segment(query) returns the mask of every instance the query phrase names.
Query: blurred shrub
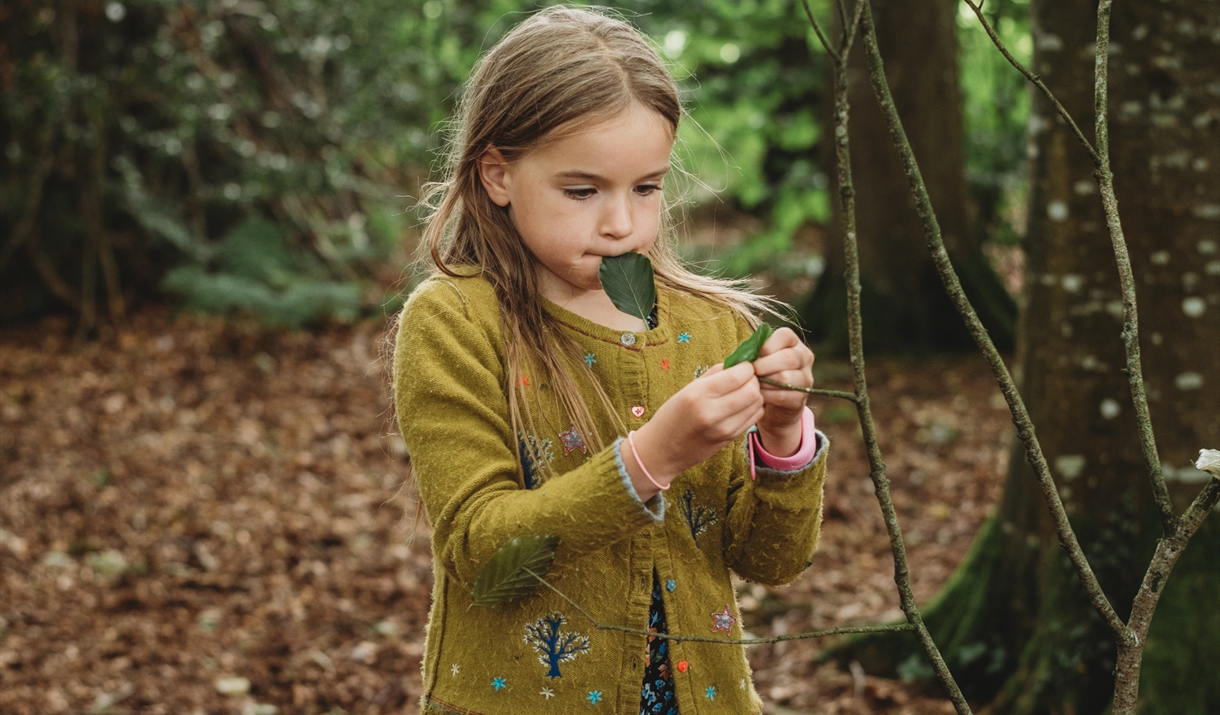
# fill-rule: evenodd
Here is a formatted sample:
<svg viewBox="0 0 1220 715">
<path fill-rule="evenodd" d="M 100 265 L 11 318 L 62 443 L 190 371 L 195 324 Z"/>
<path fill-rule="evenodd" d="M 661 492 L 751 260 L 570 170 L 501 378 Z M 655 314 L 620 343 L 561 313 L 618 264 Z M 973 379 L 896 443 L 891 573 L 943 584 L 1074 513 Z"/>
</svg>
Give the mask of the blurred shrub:
<svg viewBox="0 0 1220 715">
<path fill-rule="evenodd" d="M 349 315 L 373 264 L 402 238 L 405 170 L 427 164 L 432 139 L 426 129 L 443 117 L 463 59 L 446 50 L 458 43 L 424 12 L 428 3 L 379 0 L 330 4 L 313 0 L 88 0 L 50 5 L 31 0 L 11 0 L 2 9 L 5 51 L 0 57 L 5 144 L 0 166 L 0 219 L 12 229 L 0 256 L 4 318 L 48 310 L 53 300 L 73 307 L 87 324 L 100 297 L 118 318 L 126 302 L 148 296 L 168 267 L 178 266 L 165 285 L 198 306 L 245 308 L 279 322 L 300 323 L 326 314 Z M 279 244 L 261 265 L 301 275 L 287 281 L 280 272 L 234 272 L 234 245 L 256 234 Z M 227 285 L 225 300 L 203 299 Z"/>
<path fill-rule="evenodd" d="M 1025 130 L 1030 112 L 1030 93 L 1025 80 L 997 50 L 974 14 L 965 4 L 960 3 L 958 27 L 960 78 L 964 107 L 966 173 L 968 182 L 978 213 L 977 226 L 984 239 L 1007 245 L 1017 243 L 1024 234 L 1026 193 Z M 984 5 L 984 14 L 1010 53 L 1028 68 L 1032 55 L 1032 40 L 1030 32 L 1029 0 L 994 0 Z"/>
<path fill-rule="evenodd" d="M 5 142 L 0 162 L 0 223 L 10 230 L 0 252 L 0 317 L 7 320 L 68 305 L 90 329 L 102 303 L 117 321 L 130 301 L 145 299 L 162 286 L 197 308 L 225 311 L 244 308 L 277 323 L 302 324 L 326 315 L 344 317 L 372 307 L 381 297 L 365 285 L 416 218 L 406 210 L 434 159 L 459 88 L 477 57 L 539 4 L 510 0 L 467 3 L 456 0 L 355 0 L 339 4 L 308 0 L 84 0 L 50 5 L 32 0 L 7 0 L 0 8 L 2 114 Z M 631 0 L 617 3 L 617 11 L 651 35 L 681 82 L 692 120 L 682 127 L 679 160 L 707 186 L 693 185 L 685 198 L 695 203 L 719 201 L 760 218 L 764 229 L 721 258 L 724 272 L 744 276 L 785 253 L 797 228 L 829 218 L 828 179 L 817 164 L 824 71 L 822 53 L 797 0 Z M 1019 78 L 989 45 L 973 18 L 963 18 L 961 33 L 970 179 L 988 234 L 1003 241 L 1021 196 L 1020 163 L 1028 101 Z M 1028 11 L 1020 0 L 1001 0 L 987 5 L 1002 34 L 1019 55 L 1028 38 Z M 835 11 L 829 0 L 813 0 L 814 11 L 826 19 Z M 249 240 L 256 259 L 236 248 Z"/>
</svg>

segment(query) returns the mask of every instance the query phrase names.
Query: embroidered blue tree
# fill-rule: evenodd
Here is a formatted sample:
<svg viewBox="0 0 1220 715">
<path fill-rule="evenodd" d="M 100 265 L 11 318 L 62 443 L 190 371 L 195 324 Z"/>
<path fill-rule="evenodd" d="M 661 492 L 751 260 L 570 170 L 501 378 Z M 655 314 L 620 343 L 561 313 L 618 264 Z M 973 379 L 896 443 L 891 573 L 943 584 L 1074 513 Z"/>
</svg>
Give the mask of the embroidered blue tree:
<svg viewBox="0 0 1220 715">
<path fill-rule="evenodd" d="M 694 504 L 694 492 L 690 489 L 685 489 L 679 501 L 679 510 L 688 525 L 693 540 L 697 541 L 698 536 L 706 531 L 708 527 L 716 523 L 718 518 L 713 508 Z"/>
<path fill-rule="evenodd" d="M 566 622 L 566 617 L 559 613 L 550 613 L 527 625 L 524 641 L 539 652 L 538 662 L 549 669 L 546 677 L 555 678 L 561 677 L 559 663 L 573 660 L 576 656 L 589 650 L 589 638 L 578 633 L 559 630 Z"/>
</svg>

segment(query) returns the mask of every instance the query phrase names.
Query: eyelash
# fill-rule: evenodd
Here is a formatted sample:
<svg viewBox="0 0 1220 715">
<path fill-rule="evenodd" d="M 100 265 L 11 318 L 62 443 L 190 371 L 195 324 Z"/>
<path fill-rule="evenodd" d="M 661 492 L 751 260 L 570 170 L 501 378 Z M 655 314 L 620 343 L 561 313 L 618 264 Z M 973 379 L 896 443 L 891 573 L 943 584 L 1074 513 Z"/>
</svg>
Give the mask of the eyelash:
<svg viewBox="0 0 1220 715">
<path fill-rule="evenodd" d="M 594 188 L 577 188 L 573 189 L 563 189 L 566 196 L 573 200 L 582 201 L 592 197 L 598 191 Z M 635 191 L 639 194 L 645 196 L 651 195 L 652 193 L 662 191 L 662 186 L 649 184 L 635 187 Z"/>
</svg>

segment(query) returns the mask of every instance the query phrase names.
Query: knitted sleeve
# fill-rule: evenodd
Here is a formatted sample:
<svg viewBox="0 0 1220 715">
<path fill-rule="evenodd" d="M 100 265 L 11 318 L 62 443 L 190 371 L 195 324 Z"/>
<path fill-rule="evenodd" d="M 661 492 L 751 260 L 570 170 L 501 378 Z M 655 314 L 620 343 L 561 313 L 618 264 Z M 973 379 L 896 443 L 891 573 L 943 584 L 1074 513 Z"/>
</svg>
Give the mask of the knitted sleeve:
<svg viewBox="0 0 1220 715">
<path fill-rule="evenodd" d="M 418 288 L 404 308 L 397 338 L 394 363 L 394 387 L 399 426 L 407 447 L 422 503 L 433 528 L 433 556 L 455 578 L 470 585 L 496 550 L 517 535 L 546 534 L 560 537 L 554 569 L 561 569 L 583 555 L 627 538 L 659 517 L 625 489 L 613 446 L 607 447 L 570 472 L 552 478 L 534 490 L 519 487 L 517 440 L 511 429 L 505 392 L 504 351 L 499 335 L 499 310 L 489 289 L 460 280 L 433 280 Z"/>
<path fill-rule="evenodd" d="M 822 520 L 822 502 L 828 447 L 827 438 L 820 432 L 815 432 L 817 441 L 815 454 L 808 464 L 789 471 L 770 468 L 761 462 L 757 466 L 755 479 L 751 477 L 746 450 L 750 449 L 747 440 L 741 449 L 736 450 L 733 473 L 730 479 L 725 549 L 727 565 L 744 578 L 768 585 L 781 585 L 795 580 L 810 563 L 816 546 Z M 739 339 L 744 339 L 751 331 L 743 323 L 739 328 Z"/>
</svg>

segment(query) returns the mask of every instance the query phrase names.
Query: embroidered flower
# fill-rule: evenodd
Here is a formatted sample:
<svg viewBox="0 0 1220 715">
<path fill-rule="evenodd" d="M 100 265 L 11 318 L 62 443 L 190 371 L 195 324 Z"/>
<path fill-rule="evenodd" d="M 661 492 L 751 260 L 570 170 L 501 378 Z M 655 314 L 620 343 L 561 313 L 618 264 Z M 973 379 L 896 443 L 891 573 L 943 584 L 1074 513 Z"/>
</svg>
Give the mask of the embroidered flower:
<svg viewBox="0 0 1220 715">
<path fill-rule="evenodd" d="M 587 353 L 584 358 L 586 364 L 590 369 L 597 361 L 594 353 Z"/>
<path fill-rule="evenodd" d="M 689 344 L 691 337 L 690 332 L 681 332 L 677 337 L 677 342 L 683 344 Z"/>
<path fill-rule="evenodd" d="M 451 665 L 451 674 L 455 677 L 459 674 L 460 668 L 458 664 L 455 663 Z"/>
<path fill-rule="evenodd" d="M 496 692 L 507 688 L 505 678 L 501 677 L 495 677 L 492 682 L 492 686 Z"/>
<path fill-rule="evenodd" d="M 716 688 L 713 686 L 709 686 L 705 691 L 705 696 L 708 700 L 712 700 L 714 701 L 716 693 Z"/>
<path fill-rule="evenodd" d="M 723 611 L 719 613 L 710 614 L 714 621 L 713 633 L 722 630 L 726 633 L 730 633 L 732 626 L 736 620 L 731 614 L 729 605 L 725 605 Z"/>
<path fill-rule="evenodd" d="M 538 693 L 548 700 L 555 695 L 553 691 L 549 688 L 544 688 Z"/>
<path fill-rule="evenodd" d="M 602 699 L 602 695 L 601 691 L 594 690 L 589 692 L 589 694 L 586 699 L 588 700 L 590 704 L 595 704 L 599 703 Z"/>
<path fill-rule="evenodd" d="M 670 365 L 668 359 L 662 357 L 661 361 L 661 365 L 662 369 L 666 370 L 670 370 Z"/>
<path fill-rule="evenodd" d="M 531 385 L 530 378 L 526 375 L 521 375 L 518 379 L 517 384 L 523 386 L 528 387 Z"/>
</svg>

